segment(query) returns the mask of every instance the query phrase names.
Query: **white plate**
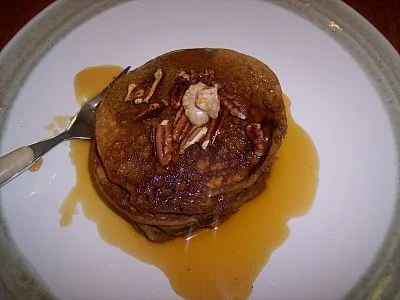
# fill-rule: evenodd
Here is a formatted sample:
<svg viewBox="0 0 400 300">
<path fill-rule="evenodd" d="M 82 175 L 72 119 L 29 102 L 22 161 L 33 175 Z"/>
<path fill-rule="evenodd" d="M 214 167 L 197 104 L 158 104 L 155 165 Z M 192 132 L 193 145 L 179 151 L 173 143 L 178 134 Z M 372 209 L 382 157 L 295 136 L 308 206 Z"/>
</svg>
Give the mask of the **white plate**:
<svg viewBox="0 0 400 300">
<path fill-rule="evenodd" d="M 362 18 L 338 0 L 322 3 L 318 1 L 193 1 L 117 1 L 57 1 L 28 24 L 9 44 L 0 55 L 0 89 L 3 103 L 10 105 L 1 111 L 2 153 L 44 138 L 50 134 L 43 127 L 56 115 L 71 115 L 79 108 L 74 99 L 73 79 L 76 73 L 87 66 L 112 64 L 138 66 L 158 55 L 178 48 L 209 47 L 231 48 L 251 55 L 267 63 L 277 74 L 284 90 L 291 98 L 293 116 L 312 137 L 320 156 L 320 182 L 314 205 L 308 214 L 289 223 L 291 233 L 285 244 L 276 250 L 255 283 L 251 299 L 336 299 L 344 297 L 362 299 L 383 294 L 391 298 L 397 293 L 395 268 L 399 237 L 398 163 L 400 70 L 399 56 L 383 37 Z M 1 277 L 4 293 L 20 298 L 59 297 L 65 299 L 117 299 L 177 298 L 162 272 L 129 256 L 106 243 L 98 236 L 95 225 L 79 214 L 69 228 L 59 228 L 59 207 L 74 183 L 74 169 L 69 160 L 67 145 L 61 145 L 45 156 L 45 163 L 39 173 L 26 173 L 1 189 Z"/>
</svg>

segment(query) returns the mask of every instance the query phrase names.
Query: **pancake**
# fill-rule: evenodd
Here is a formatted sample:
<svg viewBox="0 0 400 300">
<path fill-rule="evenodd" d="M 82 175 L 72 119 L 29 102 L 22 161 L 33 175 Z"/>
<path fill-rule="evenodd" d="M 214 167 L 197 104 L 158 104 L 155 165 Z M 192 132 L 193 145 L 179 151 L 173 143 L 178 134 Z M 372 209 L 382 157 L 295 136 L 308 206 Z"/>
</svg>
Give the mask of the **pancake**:
<svg viewBox="0 0 400 300">
<path fill-rule="evenodd" d="M 255 58 L 227 49 L 184 49 L 164 54 L 150 61 L 121 78 L 105 95 L 97 111 L 95 140 L 90 162 L 95 184 L 102 195 L 120 214 L 154 242 L 166 241 L 202 227 L 213 227 L 237 212 L 242 204 L 254 198 L 264 189 L 270 168 L 287 130 L 285 110 L 279 80 L 272 70 Z"/>
</svg>

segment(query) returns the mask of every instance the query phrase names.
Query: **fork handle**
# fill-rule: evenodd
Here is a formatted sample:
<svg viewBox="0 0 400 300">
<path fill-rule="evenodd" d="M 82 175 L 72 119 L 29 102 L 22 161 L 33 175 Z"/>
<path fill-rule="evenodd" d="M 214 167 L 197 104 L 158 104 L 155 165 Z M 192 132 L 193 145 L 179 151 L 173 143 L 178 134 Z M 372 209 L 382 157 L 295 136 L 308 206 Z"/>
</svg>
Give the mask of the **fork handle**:
<svg viewBox="0 0 400 300">
<path fill-rule="evenodd" d="M 25 171 L 39 158 L 61 142 L 68 140 L 72 137 L 70 131 L 65 131 L 60 134 L 56 136 L 40 141 L 40 142 L 19 148 L 1 157 L 0 158 L 0 188 L 7 183 L 12 180 Z"/>
<path fill-rule="evenodd" d="M 28 146 L 24 146 L 13 151 L 1 157 L 0 158 L 0 187 L 22 171 L 31 165 L 34 161 L 34 157 L 35 157 L 33 149 Z"/>
</svg>

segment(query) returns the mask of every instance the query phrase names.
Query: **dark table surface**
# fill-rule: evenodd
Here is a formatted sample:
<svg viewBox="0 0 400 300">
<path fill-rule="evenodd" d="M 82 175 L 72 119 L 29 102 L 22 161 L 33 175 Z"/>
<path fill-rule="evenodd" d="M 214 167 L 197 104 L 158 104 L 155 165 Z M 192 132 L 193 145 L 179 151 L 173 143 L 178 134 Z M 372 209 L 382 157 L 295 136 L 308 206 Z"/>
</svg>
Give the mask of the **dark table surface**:
<svg viewBox="0 0 400 300">
<path fill-rule="evenodd" d="M 342 0 L 357 11 L 376 27 L 396 49 L 400 54 L 400 4 L 399 0 Z M 0 49 L 2 49 L 13 36 L 32 18 L 55 0 L 0 0 Z M 68 2 L 73 0 L 64 0 Z"/>
</svg>

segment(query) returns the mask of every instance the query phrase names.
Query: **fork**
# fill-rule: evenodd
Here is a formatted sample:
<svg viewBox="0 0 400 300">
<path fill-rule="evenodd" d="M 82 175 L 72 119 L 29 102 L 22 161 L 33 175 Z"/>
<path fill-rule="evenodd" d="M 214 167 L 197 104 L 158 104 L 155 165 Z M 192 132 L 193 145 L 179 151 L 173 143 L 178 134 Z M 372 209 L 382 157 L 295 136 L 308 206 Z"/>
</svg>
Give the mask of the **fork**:
<svg viewBox="0 0 400 300">
<path fill-rule="evenodd" d="M 57 145 L 62 142 L 72 139 L 93 139 L 95 132 L 96 110 L 101 101 L 102 98 L 108 90 L 118 80 L 128 72 L 131 66 L 128 66 L 104 89 L 100 93 L 87 103 L 74 115 L 65 131 L 60 134 L 30 145 L 21 147 L 1 157 L 0 158 L 0 188 L 27 170 L 32 164 Z"/>
</svg>

